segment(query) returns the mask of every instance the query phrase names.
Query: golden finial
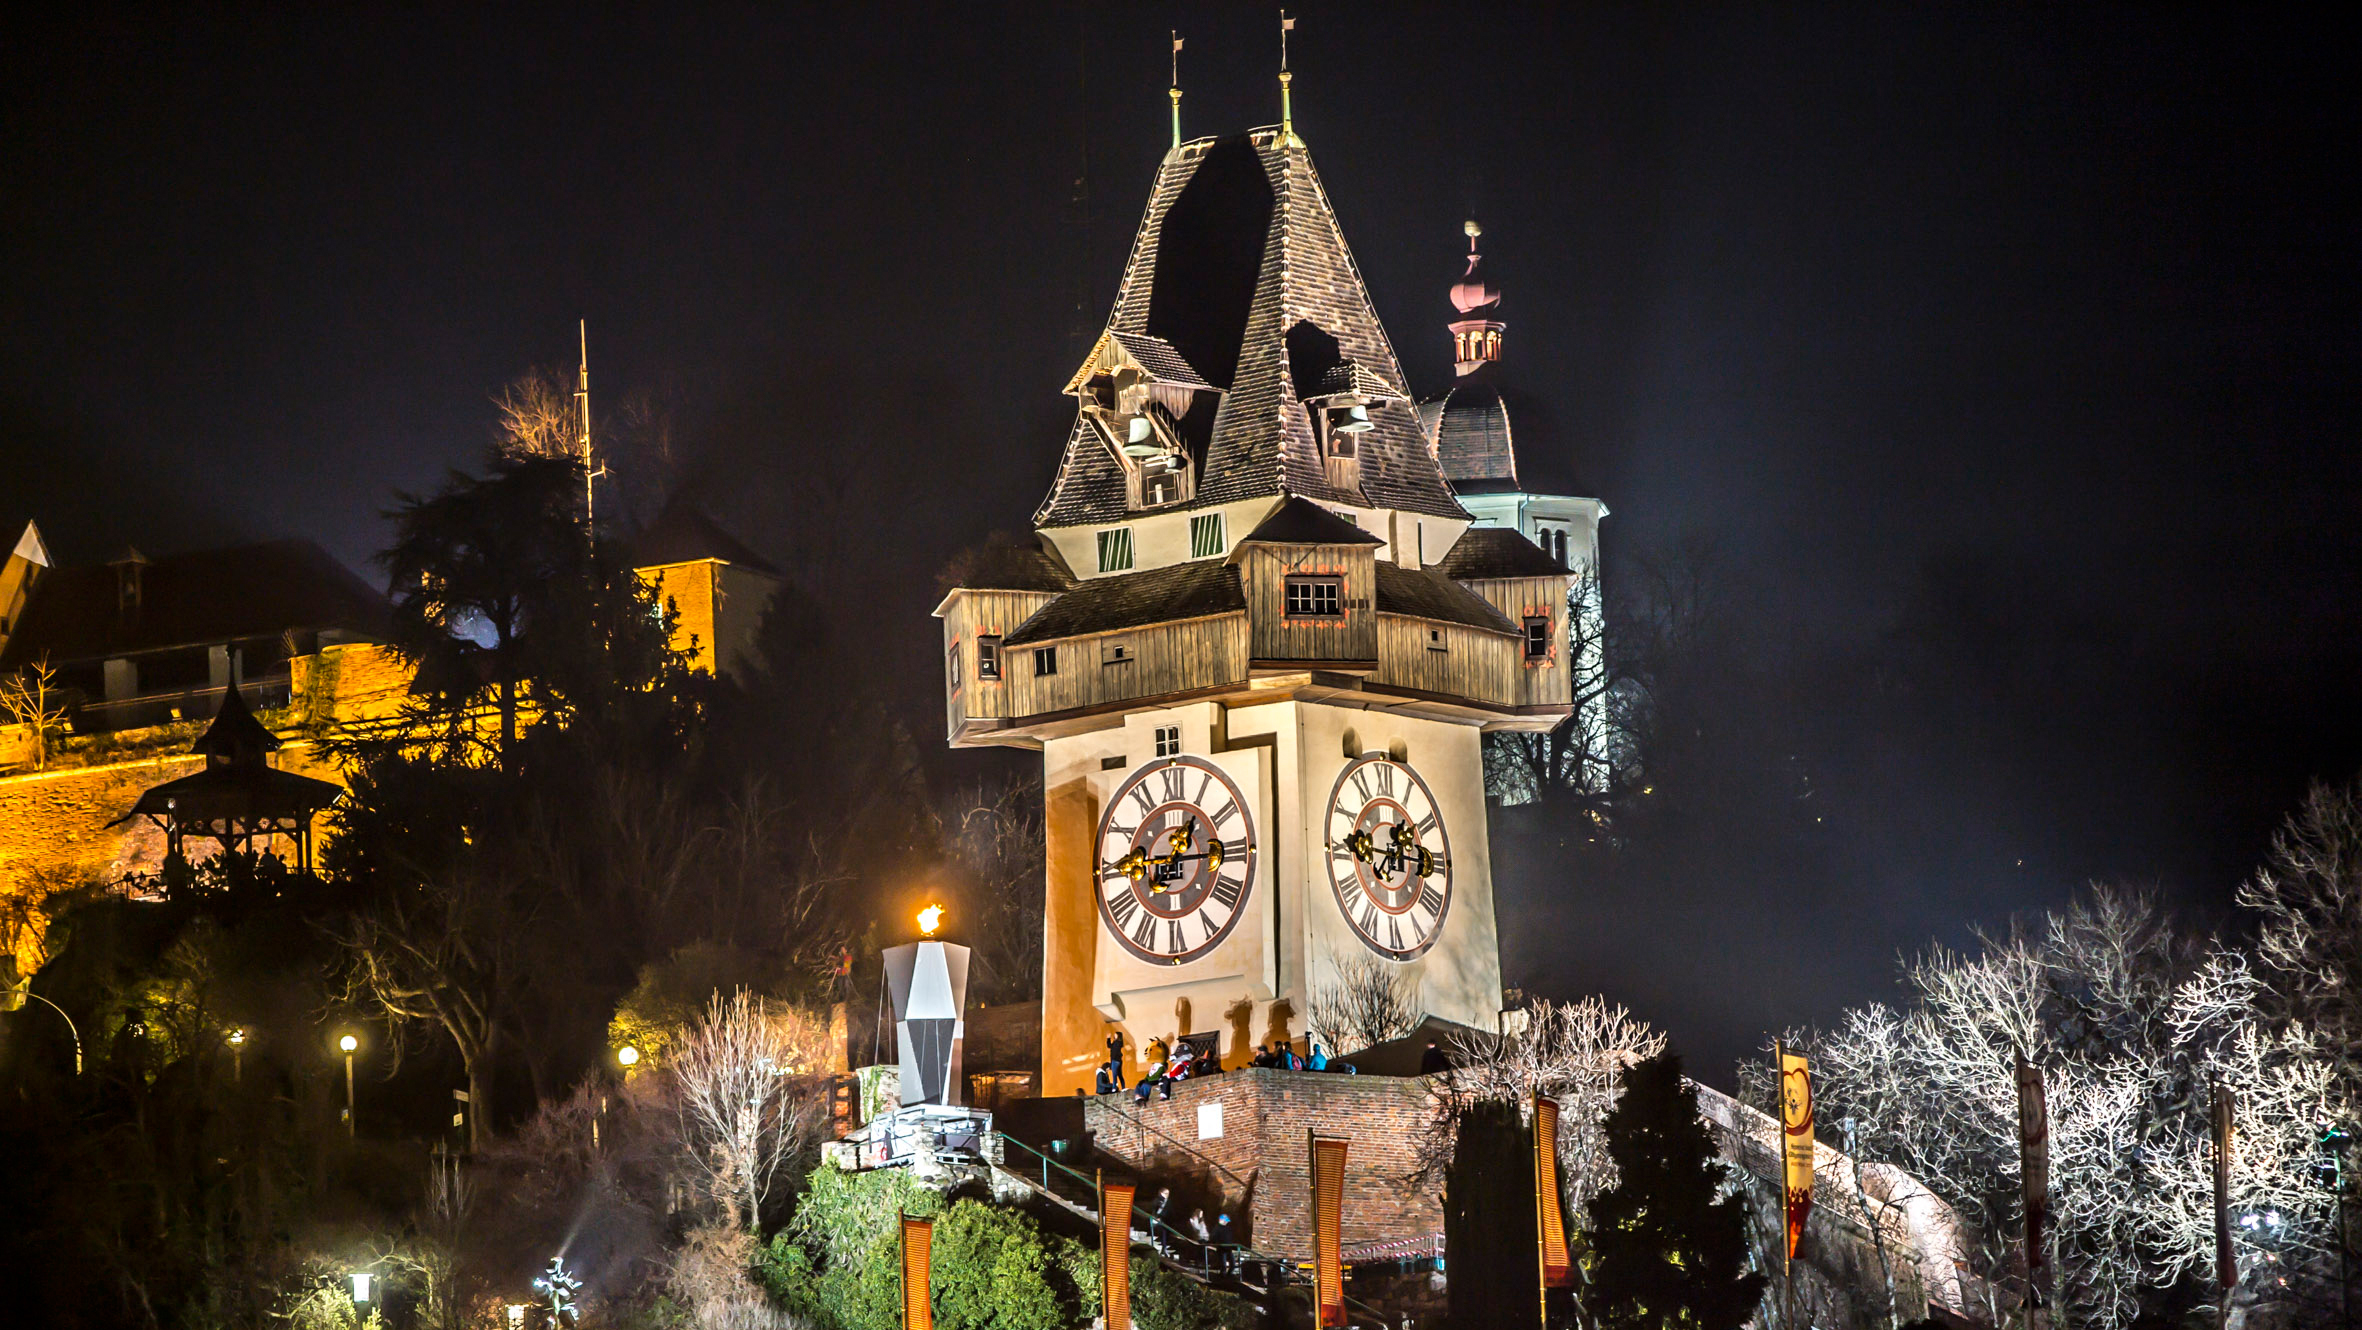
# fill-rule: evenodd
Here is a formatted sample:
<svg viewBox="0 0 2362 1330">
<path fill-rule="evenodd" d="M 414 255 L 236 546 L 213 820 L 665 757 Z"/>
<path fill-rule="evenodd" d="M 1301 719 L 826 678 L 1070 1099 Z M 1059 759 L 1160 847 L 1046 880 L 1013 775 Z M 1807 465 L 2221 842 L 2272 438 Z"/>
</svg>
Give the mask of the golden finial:
<svg viewBox="0 0 2362 1330">
<path fill-rule="evenodd" d="M 1172 120 L 1172 147 L 1177 150 L 1182 142 L 1179 114 L 1182 92 L 1178 85 L 1178 56 L 1183 48 L 1183 40 L 1174 29 L 1171 33 L 1172 68 L 1171 83 L 1169 90 Z"/>
<path fill-rule="evenodd" d="M 1280 15 L 1281 35 L 1281 67 L 1279 78 L 1282 96 L 1282 113 L 1281 138 L 1283 142 L 1293 141 L 1291 91 L 1292 75 L 1287 67 L 1287 34 L 1293 30 L 1296 20 L 1283 10 Z"/>
</svg>

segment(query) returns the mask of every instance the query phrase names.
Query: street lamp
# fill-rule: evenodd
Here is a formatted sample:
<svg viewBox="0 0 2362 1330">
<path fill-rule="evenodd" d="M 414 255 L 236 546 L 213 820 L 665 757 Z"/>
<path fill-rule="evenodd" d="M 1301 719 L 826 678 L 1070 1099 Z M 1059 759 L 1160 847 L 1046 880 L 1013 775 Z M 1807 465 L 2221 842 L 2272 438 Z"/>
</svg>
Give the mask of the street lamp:
<svg viewBox="0 0 2362 1330">
<path fill-rule="evenodd" d="M 241 1028 L 233 1028 L 226 1034 L 226 1041 L 230 1047 L 233 1055 L 233 1084 L 242 1083 L 242 1050 L 247 1038 L 246 1032 Z"/>
<path fill-rule="evenodd" d="M 617 1049 L 616 1055 L 619 1065 L 628 1070 L 636 1066 L 641 1056 L 637 1048 L 628 1044 Z"/>
<path fill-rule="evenodd" d="M 74 1049 L 75 1072 L 78 1077 L 83 1071 L 83 1054 L 78 1031 L 69 1014 L 51 1000 L 29 990 L 29 978 L 21 984 L 0 988 L 0 1013 L 21 1010 L 28 998 L 40 1001 L 54 1009 L 67 1024 Z"/>
<path fill-rule="evenodd" d="M 366 1304 L 371 1300 L 373 1275 L 368 1272 L 356 1272 L 351 1275 L 352 1297 L 355 1304 Z"/>
<path fill-rule="evenodd" d="M 347 1101 L 344 1112 L 344 1118 L 349 1140 L 355 1135 L 354 1056 L 359 1045 L 357 1037 L 349 1033 L 340 1037 L 338 1044 L 344 1055 Z"/>
<path fill-rule="evenodd" d="M 507 1324 L 513 1329 L 523 1326 L 527 1308 L 525 1304 L 513 1303 L 505 1306 Z"/>
</svg>

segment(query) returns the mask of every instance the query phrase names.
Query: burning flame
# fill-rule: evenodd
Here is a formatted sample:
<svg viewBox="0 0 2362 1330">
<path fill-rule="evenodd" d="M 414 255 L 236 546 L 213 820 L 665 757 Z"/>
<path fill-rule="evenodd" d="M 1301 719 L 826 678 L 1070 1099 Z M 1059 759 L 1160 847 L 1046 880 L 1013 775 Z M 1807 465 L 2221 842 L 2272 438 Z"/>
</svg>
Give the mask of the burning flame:
<svg viewBox="0 0 2362 1330">
<path fill-rule="evenodd" d="M 924 936 L 933 936 L 940 926 L 944 910 L 940 905 L 931 904 L 918 912 L 916 918 Z"/>
</svg>

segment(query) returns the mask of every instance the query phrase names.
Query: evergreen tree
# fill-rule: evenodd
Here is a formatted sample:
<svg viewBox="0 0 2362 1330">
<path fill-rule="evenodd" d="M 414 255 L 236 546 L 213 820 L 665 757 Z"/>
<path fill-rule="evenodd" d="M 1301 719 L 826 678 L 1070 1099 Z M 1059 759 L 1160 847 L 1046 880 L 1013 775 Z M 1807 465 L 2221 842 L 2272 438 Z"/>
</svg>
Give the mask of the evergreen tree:
<svg viewBox="0 0 2362 1330">
<path fill-rule="evenodd" d="M 1536 1257 L 1533 1136 L 1516 1102 L 1478 1099 L 1460 1113 L 1443 1201 L 1451 1323 L 1458 1328 L 1533 1324 L 1539 1279 Z"/>
<path fill-rule="evenodd" d="M 1591 1309 L 1601 1330 L 1683 1327 L 1695 1330 L 1737 1330 L 1753 1312 L 1766 1284 L 1763 1275 L 1746 1273 L 1744 1201 L 1737 1195 L 1718 1198 L 1724 1174 L 1706 1123 L 1700 1117 L 1695 1089 L 1683 1078 L 1679 1056 L 1669 1052 L 1635 1065 L 1625 1073 L 1623 1094 L 1604 1122 L 1606 1149 L 1618 1173 L 1618 1185 L 1594 1199 L 1590 1208 Z"/>
</svg>

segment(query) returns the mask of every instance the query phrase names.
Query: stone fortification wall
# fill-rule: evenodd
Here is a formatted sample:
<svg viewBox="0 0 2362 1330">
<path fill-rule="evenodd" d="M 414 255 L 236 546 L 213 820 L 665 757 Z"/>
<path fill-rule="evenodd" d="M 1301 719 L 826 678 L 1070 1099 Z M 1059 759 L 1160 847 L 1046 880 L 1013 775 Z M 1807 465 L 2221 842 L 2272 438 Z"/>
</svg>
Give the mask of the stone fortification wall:
<svg viewBox="0 0 2362 1330">
<path fill-rule="evenodd" d="M 1247 1228 L 1242 1240 L 1271 1256 L 1310 1259 L 1308 1132 L 1349 1139 L 1342 1239 L 1346 1247 L 1440 1236 L 1443 1216 L 1436 1191 L 1414 1184 L 1417 1137 L 1430 1111 L 1427 1079 L 1296 1072 L 1251 1068 L 1179 1083 L 1172 1098 L 1135 1105 L 1129 1094 L 1087 1099 L 1083 1118 L 1094 1147 L 1137 1166 L 1151 1185 L 1174 1186 L 1172 1221 L 1179 1225 L 1192 1207 L 1206 1206 L 1210 1224 L 1220 1206 Z M 1201 1109 L 1220 1104 L 1220 1136 L 1200 1138 Z"/>
</svg>

